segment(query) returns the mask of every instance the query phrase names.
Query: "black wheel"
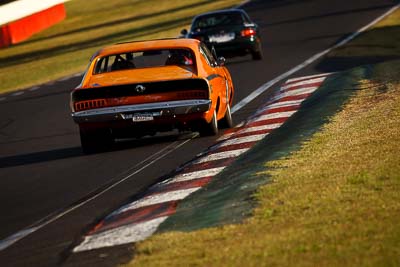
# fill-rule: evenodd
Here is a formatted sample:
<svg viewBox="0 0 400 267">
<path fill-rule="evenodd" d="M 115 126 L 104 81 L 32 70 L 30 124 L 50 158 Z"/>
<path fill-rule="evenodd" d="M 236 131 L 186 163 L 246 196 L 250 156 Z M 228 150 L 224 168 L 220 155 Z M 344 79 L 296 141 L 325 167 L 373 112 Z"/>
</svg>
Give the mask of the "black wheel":
<svg viewBox="0 0 400 267">
<path fill-rule="evenodd" d="M 251 54 L 252 54 L 252 59 L 255 60 L 261 60 L 263 58 L 263 54 L 261 44 L 259 44 L 257 48 L 258 49 L 253 50 Z"/>
<path fill-rule="evenodd" d="M 263 56 L 261 49 L 260 51 L 253 51 L 252 54 L 252 59 L 255 60 L 262 60 Z"/>
<path fill-rule="evenodd" d="M 110 148 L 114 141 L 112 134 L 110 129 L 95 129 L 97 130 L 90 129 L 80 128 L 80 133 L 81 145 L 82 149 L 85 154 L 89 154 L 104 151 Z"/>
<path fill-rule="evenodd" d="M 217 135 L 218 133 L 218 124 L 215 110 L 212 119 L 210 123 L 204 123 L 206 124 L 202 127 L 201 127 L 199 131 L 201 136 L 210 136 Z"/>
<path fill-rule="evenodd" d="M 231 112 L 229 104 L 228 103 L 224 118 L 220 120 L 219 125 L 219 127 L 223 129 L 226 128 L 231 128 L 233 126 L 233 122 L 231 114 Z"/>
</svg>

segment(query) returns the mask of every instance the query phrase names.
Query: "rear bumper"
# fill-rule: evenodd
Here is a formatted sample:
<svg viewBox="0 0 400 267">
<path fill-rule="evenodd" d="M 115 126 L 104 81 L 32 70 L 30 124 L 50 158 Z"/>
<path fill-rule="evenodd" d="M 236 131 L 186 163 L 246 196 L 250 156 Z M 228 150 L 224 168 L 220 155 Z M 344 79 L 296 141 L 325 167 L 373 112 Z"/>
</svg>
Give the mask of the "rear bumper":
<svg viewBox="0 0 400 267">
<path fill-rule="evenodd" d="M 134 114 L 149 114 L 156 118 L 159 117 L 170 117 L 176 115 L 180 115 L 205 112 L 209 110 L 211 106 L 211 100 L 199 99 L 189 100 L 173 101 L 152 103 L 129 105 L 92 109 L 76 112 L 71 114 L 74 121 L 77 123 L 106 122 L 118 121 L 131 119 Z"/>
<path fill-rule="evenodd" d="M 219 43 L 208 43 L 207 45 L 210 47 L 214 46 L 216 50 L 217 54 L 225 55 L 228 54 L 245 54 L 250 53 L 256 51 L 258 51 L 260 47 L 260 40 L 256 38 L 250 38 L 252 39 L 244 38 L 240 38 L 242 39 L 231 41 L 233 42 Z"/>
</svg>

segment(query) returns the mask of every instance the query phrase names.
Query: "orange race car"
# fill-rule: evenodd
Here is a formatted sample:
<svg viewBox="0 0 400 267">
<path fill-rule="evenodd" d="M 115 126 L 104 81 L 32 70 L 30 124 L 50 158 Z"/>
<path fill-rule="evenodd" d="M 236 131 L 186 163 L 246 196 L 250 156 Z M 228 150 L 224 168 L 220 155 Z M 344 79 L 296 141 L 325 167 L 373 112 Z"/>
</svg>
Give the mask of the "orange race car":
<svg viewBox="0 0 400 267">
<path fill-rule="evenodd" d="M 134 137 L 139 138 L 146 135 L 152 135 L 162 131 L 169 131 L 175 129 L 197 131 L 202 135 L 214 135 L 218 133 L 218 125 L 225 127 L 232 127 L 231 107 L 234 91 L 231 76 L 224 64 L 224 58 L 216 59 L 204 44 L 194 39 L 164 39 L 116 44 L 102 49 L 93 55 L 87 70 L 80 85 L 72 91 L 70 104 L 74 121 L 79 125 L 82 149 L 86 154 L 110 146 L 116 138 Z"/>
</svg>

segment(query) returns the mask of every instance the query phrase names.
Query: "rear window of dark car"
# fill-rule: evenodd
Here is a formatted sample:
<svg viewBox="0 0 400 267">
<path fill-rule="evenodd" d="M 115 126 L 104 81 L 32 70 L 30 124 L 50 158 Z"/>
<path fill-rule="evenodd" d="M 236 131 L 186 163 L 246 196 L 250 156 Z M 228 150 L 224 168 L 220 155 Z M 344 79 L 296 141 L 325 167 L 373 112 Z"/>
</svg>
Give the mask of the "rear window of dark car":
<svg viewBox="0 0 400 267">
<path fill-rule="evenodd" d="M 195 19 L 192 25 L 192 30 L 204 29 L 212 27 L 222 26 L 229 25 L 243 25 L 244 23 L 244 19 L 241 13 L 239 12 L 233 12 L 229 13 L 225 13 L 211 14 L 202 16 Z"/>
<path fill-rule="evenodd" d="M 195 58 L 193 52 L 189 49 L 161 49 L 159 50 L 151 50 L 141 51 L 127 52 L 105 56 L 97 59 L 94 70 L 94 74 L 104 73 L 121 70 L 134 69 L 157 67 L 172 65 L 194 67 Z"/>
</svg>

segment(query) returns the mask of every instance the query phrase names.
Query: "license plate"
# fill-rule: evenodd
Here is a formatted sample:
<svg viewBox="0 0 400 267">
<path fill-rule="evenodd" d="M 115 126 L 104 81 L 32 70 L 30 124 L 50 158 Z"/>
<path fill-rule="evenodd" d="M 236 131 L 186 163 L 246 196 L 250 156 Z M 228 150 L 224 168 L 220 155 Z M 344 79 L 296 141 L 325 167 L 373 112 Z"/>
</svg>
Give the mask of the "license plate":
<svg viewBox="0 0 400 267">
<path fill-rule="evenodd" d="M 235 38 L 235 33 L 227 33 L 225 34 L 212 35 L 210 36 L 209 37 L 210 42 L 219 43 L 229 42 Z"/>
<path fill-rule="evenodd" d="M 149 121 L 153 121 L 154 120 L 154 116 L 153 116 L 149 114 L 141 114 L 139 115 L 133 115 L 132 117 L 132 121 L 137 122 Z"/>
</svg>

